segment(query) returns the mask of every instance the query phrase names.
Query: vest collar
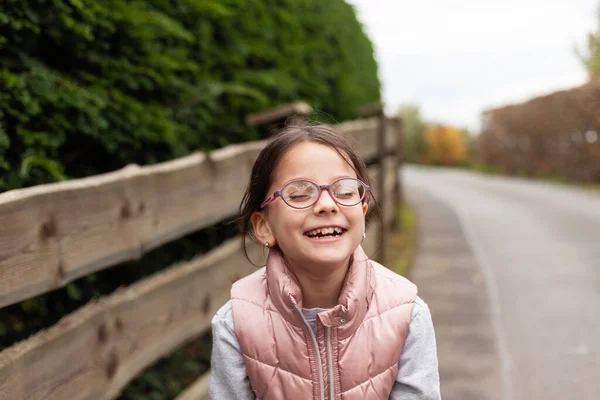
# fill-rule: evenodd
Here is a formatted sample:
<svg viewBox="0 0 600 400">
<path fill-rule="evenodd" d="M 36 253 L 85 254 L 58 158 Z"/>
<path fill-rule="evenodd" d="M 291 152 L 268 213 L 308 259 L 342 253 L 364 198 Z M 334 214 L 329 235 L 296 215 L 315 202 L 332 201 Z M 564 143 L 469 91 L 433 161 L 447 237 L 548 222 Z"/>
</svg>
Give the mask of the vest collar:
<svg viewBox="0 0 600 400">
<path fill-rule="evenodd" d="M 360 245 L 353 254 L 353 261 L 348 271 L 336 306 L 328 311 L 319 313 L 318 317 L 325 327 L 338 327 L 338 338 L 344 338 L 350 336 L 362 322 L 372 299 L 374 287 L 372 265 Z M 269 250 L 266 266 L 266 276 L 269 295 L 280 314 L 291 324 L 303 329 L 305 325 L 302 315 L 297 311 L 302 309 L 302 292 L 298 280 L 286 264 L 277 248 Z"/>
</svg>

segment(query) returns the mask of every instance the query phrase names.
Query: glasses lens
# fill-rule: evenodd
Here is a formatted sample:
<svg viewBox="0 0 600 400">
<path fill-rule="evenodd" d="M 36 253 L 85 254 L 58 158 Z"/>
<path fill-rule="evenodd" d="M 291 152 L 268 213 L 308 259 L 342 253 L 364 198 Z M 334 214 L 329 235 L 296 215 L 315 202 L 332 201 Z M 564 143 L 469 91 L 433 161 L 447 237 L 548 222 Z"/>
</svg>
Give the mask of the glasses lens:
<svg viewBox="0 0 600 400">
<path fill-rule="evenodd" d="M 282 190 L 282 194 L 281 195 L 284 201 L 290 206 L 296 208 L 303 208 L 308 207 L 314 203 L 318 193 L 318 187 L 313 183 L 309 181 L 296 181 L 288 183 Z"/>
<path fill-rule="evenodd" d="M 331 190 L 337 202 L 342 205 L 349 206 L 355 205 L 362 201 L 365 195 L 365 187 L 361 181 L 351 178 L 344 178 L 333 183 Z"/>
</svg>

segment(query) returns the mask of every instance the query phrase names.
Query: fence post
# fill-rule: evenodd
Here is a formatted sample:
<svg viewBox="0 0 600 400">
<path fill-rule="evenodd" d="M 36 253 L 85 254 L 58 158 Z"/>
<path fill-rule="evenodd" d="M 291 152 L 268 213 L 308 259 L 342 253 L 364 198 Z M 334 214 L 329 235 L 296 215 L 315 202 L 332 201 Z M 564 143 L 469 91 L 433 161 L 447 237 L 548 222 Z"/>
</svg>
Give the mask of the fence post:
<svg viewBox="0 0 600 400">
<path fill-rule="evenodd" d="M 378 165 L 378 175 L 377 173 L 378 189 L 377 197 L 382 216 L 381 227 L 379 241 L 381 250 L 377 258 L 381 264 L 385 265 L 387 260 L 387 247 L 389 227 L 387 223 L 386 206 L 387 208 L 385 191 L 386 173 L 385 163 L 386 155 L 386 118 L 384 112 L 384 105 L 381 101 L 360 107 L 358 111 L 359 115 L 366 117 L 378 117 L 378 155 L 377 159 Z"/>
<path fill-rule="evenodd" d="M 398 231 L 402 229 L 402 215 L 399 207 L 404 201 L 402 176 L 401 169 L 404 164 L 404 143 L 403 120 L 398 116 L 391 119 L 394 129 L 394 133 L 396 137 L 396 147 L 395 152 L 396 164 L 395 171 L 396 175 L 395 184 L 395 203 L 397 206 L 394 210 L 395 216 L 393 220 L 393 229 Z"/>
</svg>

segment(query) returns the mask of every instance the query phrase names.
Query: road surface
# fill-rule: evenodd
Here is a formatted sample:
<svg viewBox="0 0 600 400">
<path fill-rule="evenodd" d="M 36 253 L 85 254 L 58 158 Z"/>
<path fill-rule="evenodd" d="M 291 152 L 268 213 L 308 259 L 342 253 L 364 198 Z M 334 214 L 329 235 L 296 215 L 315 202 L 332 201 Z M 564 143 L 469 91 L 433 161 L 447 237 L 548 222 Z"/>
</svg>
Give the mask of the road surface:
<svg viewBox="0 0 600 400">
<path fill-rule="evenodd" d="M 431 306 L 437 333 L 444 400 L 472 399 L 534 400 L 561 399 L 600 400 L 600 193 L 557 184 L 514 178 L 491 176 L 451 169 L 404 166 L 402 176 L 405 195 L 417 210 L 421 246 L 412 277 L 419 286 L 421 295 Z"/>
</svg>

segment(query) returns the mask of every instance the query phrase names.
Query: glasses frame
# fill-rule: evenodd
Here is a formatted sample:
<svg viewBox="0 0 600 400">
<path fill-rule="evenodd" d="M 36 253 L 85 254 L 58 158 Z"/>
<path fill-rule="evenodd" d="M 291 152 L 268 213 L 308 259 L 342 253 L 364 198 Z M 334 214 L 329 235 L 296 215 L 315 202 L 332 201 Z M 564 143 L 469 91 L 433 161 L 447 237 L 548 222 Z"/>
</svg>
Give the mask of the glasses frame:
<svg viewBox="0 0 600 400">
<path fill-rule="evenodd" d="M 284 184 L 281 188 L 265 199 L 260 208 L 262 209 L 280 197 L 285 204 L 294 209 L 303 209 L 310 208 L 319 201 L 324 189 L 326 189 L 334 202 L 340 206 L 347 207 L 352 207 L 367 200 L 370 192 L 370 187 L 365 183 L 359 179 L 355 178 L 345 177 L 334 180 L 332 183 L 324 185 L 320 185 L 308 179 L 295 179 Z M 296 182 L 308 182 L 314 184 L 318 189 L 318 194 L 314 202 L 306 206 L 302 207 L 292 206 L 283 198 L 282 193 L 287 186 Z M 354 204 L 350 205 L 341 204 L 335 197 L 332 192 L 332 186 L 338 182 L 347 179 L 351 179 L 357 181 L 364 186 L 365 190 L 360 200 Z"/>
</svg>

